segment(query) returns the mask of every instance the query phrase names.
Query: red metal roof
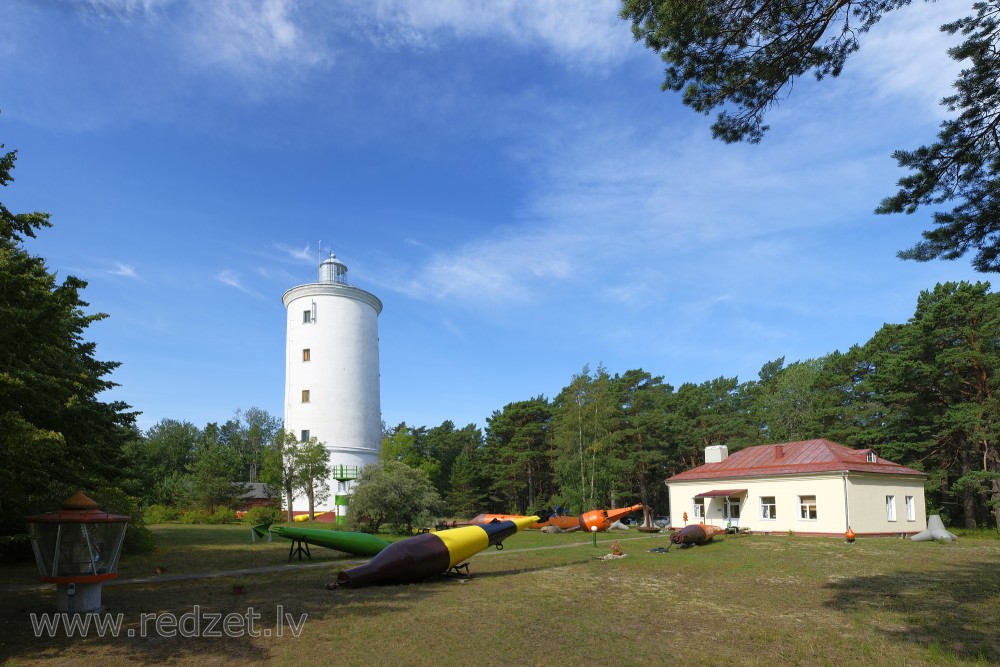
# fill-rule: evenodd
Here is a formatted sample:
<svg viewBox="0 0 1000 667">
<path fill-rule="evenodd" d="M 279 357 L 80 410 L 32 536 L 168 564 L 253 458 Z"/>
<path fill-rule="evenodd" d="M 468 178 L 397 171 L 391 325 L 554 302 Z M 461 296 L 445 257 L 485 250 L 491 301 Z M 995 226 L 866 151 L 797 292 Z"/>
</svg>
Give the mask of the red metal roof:
<svg viewBox="0 0 1000 667">
<path fill-rule="evenodd" d="M 61 510 L 25 517 L 27 523 L 123 523 L 130 520 L 130 516 L 112 514 L 99 509 L 97 503 L 82 493 L 77 492 L 63 502 Z"/>
<path fill-rule="evenodd" d="M 926 476 L 925 473 L 876 457 L 874 462 L 868 462 L 870 449 L 857 450 L 823 439 L 756 446 L 737 451 L 721 462 L 705 464 L 671 477 L 667 481 L 680 481 L 771 476 L 843 471 L 899 475 Z"/>
</svg>

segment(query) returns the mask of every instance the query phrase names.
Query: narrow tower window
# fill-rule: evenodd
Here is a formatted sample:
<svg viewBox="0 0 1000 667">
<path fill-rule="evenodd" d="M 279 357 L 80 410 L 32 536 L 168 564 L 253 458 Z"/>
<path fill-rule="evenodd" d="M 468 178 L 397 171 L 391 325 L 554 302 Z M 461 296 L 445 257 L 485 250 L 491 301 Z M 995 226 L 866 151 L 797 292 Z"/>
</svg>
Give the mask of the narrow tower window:
<svg viewBox="0 0 1000 667">
<path fill-rule="evenodd" d="M 302 350 L 302 361 L 304 362 L 308 362 L 311 360 L 311 356 L 310 349 L 306 348 Z"/>
<path fill-rule="evenodd" d="M 308 430 L 302 430 L 301 433 L 300 441 L 303 442 L 307 442 L 310 438 L 310 431 Z"/>
<path fill-rule="evenodd" d="M 303 311 L 303 323 L 310 323 L 312 320 L 312 309 Z"/>
<path fill-rule="evenodd" d="M 305 403 L 309 403 L 310 401 L 310 390 L 306 389 L 308 390 L 302 390 L 302 402 Z"/>
</svg>

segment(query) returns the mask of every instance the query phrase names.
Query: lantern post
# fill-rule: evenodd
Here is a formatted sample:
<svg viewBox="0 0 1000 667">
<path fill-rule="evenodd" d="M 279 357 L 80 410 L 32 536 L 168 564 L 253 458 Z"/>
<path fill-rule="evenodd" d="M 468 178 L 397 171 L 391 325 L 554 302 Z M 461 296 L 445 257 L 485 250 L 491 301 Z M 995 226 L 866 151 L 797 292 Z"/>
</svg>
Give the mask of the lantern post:
<svg viewBox="0 0 1000 667">
<path fill-rule="evenodd" d="M 117 566 L 129 516 L 117 515 L 102 511 L 93 500 L 78 492 L 63 502 L 61 510 L 26 517 L 28 532 L 42 581 L 56 584 L 58 611 L 70 613 L 95 611 L 101 608 L 101 590 L 103 583 L 117 577 Z"/>
</svg>

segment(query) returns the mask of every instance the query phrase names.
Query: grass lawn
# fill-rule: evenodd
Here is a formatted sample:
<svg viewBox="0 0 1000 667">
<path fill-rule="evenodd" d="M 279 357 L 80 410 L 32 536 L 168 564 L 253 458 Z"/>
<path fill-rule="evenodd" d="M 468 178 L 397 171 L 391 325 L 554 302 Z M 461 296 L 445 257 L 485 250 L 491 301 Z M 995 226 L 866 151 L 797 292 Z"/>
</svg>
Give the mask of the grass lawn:
<svg viewBox="0 0 1000 667">
<path fill-rule="evenodd" d="M 669 544 L 666 535 L 600 534 L 597 550 L 586 534 L 545 535 L 533 530 L 507 539 L 504 551 L 488 550 L 471 559 L 472 580 L 440 578 L 408 586 L 326 590 L 338 571 L 364 559 L 313 547 L 313 567 L 286 564 L 289 541 L 250 545 L 246 526 L 154 526 L 160 545 L 155 554 L 122 558 L 120 583 L 105 586 L 103 597 L 107 613 L 123 615 L 120 636 L 35 637 L 29 615 L 55 611 L 54 587 L 26 588 L 38 579 L 33 564 L 0 566 L 0 663 L 5 666 L 67 664 L 111 665 L 153 663 L 204 665 L 259 662 L 281 665 L 660 665 L 665 664 L 724 665 L 955 665 L 1000 663 L 1000 540 L 964 536 L 951 545 L 894 539 L 862 539 L 852 546 L 838 539 L 779 536 L 731 536 L 704 546 L 651 554 L 648 549 Z M 231 615 L 232 637 L 178 636 L 193 633 L 196 604 L 203 635 L 211 614 Z M 276 570 L 233 576 L 182 578 L 188 575 L 268 567 Z M 619 539 L 625 558 L 602 561 L 612 539 Z M 177 636 L 159 636 L 154 624 L 165 617 Z M 245 634 L 247 609 L 255 618 L 256 638 Z M 175 628 L 166 613 L 189 619 Z M 282 615 L 281 637 L 275 617 Z"/>
</svg>

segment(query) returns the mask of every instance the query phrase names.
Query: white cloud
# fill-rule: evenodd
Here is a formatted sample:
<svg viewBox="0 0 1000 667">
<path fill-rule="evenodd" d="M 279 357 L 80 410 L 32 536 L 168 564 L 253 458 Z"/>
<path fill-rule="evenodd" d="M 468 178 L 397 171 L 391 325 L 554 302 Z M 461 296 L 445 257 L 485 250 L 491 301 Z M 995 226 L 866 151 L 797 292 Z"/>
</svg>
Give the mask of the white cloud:
<svg viewBox="0 0 1000 667">
<path fill-rule="evenodd" d="M 275 243 L 275 248 L 283 252 L 287 258 L 298 263 L 314 263 L 316 258 L 313 250 L 308 244 L 301 248 L 296 248 L 282 244 Z"/>
<path fill-rule="evenodd" d="M 637 52 L 626 24 L 618 19 L 616 0 L 575 1 L 481 0 L 344 0 L 340 2 L 275 0 L 92 0 L 70 5 L 70 12 L 51 6 L 0 2 L 0 21 L 9 24 L 10 40 L 0 40 L 0 51 L 13 64 L 0 74 L 0 88 L 9 90 L 12 100 L 3 111 L 33 122 L 91 128 L 118 124 L 139 118 L 165 124 L 192 125 L 211 131 L 229 131 L 240 119 L 217 110 L 220 103 L 231 109 L 249 101 L 260 112 L 306 100 L 325 107 L 331 119 L 351 113 L 380 95 L 412 105 L 426 105 L 428 116 L 439 117 L 464 94 L 453 85 L 465 72 L 439 76 L 441 72 L 385 64 L 413 51 L 441 48 L 441 53 L 456 45 L 499 54 L 535 51 L 566 66 L 599 72 Z M 292 125 L 266 140 L 288 140 L 309 131 Z M 50 80 L 46 90 L 36 90 L 31 81 Z M 327 131 L 311 131 L 311 140 Z"/>
<path fill-rule="evenodd" d="M 453 252 L 439 252 L 433 255 L 418 272 L 419 277 L 396 285 L 395 289 L 414 297 L 435 300 L 449 298 L 471 303 L 519 302 L 534 298 L 536 284 L 566 278 L 572 269 L 571 259 L 558 247 L 561 241 L 558 235 L 544 234 L 522 234 L 507 232 L 496 238 L 472 244 Z"/>
<path fill-rule="evenodd" d="M 220 65 L 228 69 L 252 73 L 275 66 L 291 65 L 296 69 L 329 63 L 333 55 L 312 39 L 318 36 L 318 31 L 308 29 L 307 21 L 300 17 L 301 25 L 297 23 L 294 10 L 296 5 L 288 0 L 267 0 L 256 2 L 252 0 L 217 0 L 212 2 L 196 4 L 192 20 L 188 24 L 191 30 L 190 42 L 194 49 L 193 56 L 197 61 Z"/>
<path fill-rule="evenodd" d="M 227 270 L 222 271 L 215 276 L 218 281 L 229 286 L 242 290 L 244 289 L 240 281 L 239 274 L 232 270 Z"/>
<path fill-rule="evenodd" d="M 889 13 L 862 38 L 860 51 L 849 60 L 844 73 L 858 69 L 858 75 L 869 84 L 876 100 L 896 99 L 901 106 L 909 104 L 903 100 L 915 101 L 917 110 L 934 118 L 940 117 L 943 112 L 939 104 L 941 98 L 950 94 L 952 83 L 962 66 L 947 55 L 947 50 L 958 43 L 962 37 L 949 35 L 940 31 L 940 26 L 967 15 L 971 11 L 969 7 L 954 3 L 916 2 Z"/>
<path fill-rule="evenodd" d="M 115 262 L 115 268 L 107 270 L 110 274 L 124 277 L 137 279 L 139 277 L 134 268 L 130 265 L 119 262 Z"/>
<path fill-rule="evenodd" d="M 617 15 L 619 3 L 614 0 L 580 0 L 572 1 L 538 0 L 531 2 L 516 0 L 369 0 L 355 5 L 360 21 L 368 28 L 372 40 L 389 48 L 433 48 L 438 41 L 451 37 L 462 39 L 500 39 L 521 47 L 542 47 L 565 61 L 573 63 L 601 64 L 621 59 L 632 42 L 630 32 Z"/>
<path fill-rule="evenodd" d="M 330 5 L 279 0 L 214 0 L 210 2 L 190 2 L 183 0 L 91 0 L 91 13 L 125 22 L 154 24 L 173 33 L 176 42 L 187 54 L 188 65 L 193 69 L 218 68 L 250 78 L 265 75 L 271 82 L 333 64 L 339 44 L 361 31 L 374 45 L 391 50 L 435 48 L 445 40 L 500 40 L 517 48 L 543 48 L 565 63 L 593 66 L 621 60 L 629 51 L 633 41 L 626 25 L 616 16 L 620 5 L 614 0 L 576 0 L 572 2 L 505 0 L 368 0 Z"/>
<path fill-rule="evenodd" d="M 243 284 L 240 276 L 237 272 L 230 269 L 226 269 L 219 272 L 215 277 L 216 280 L 230 287 L 232 287 L 246 294 L 260 298 L 265 298 L 263 295 L 247 287 Z"/>
<path fill-rule="evenodd" d="M 81 9 L 86 9 L 96 16 L 104 18 L 112 18 L 118 20 L 127 20 L 148 18 L 155 15 L 175 1 L 173 0 L 88 0 L 80 5 Z"/>
<path fill-rule="evenodd" d="M 818 89 L 803 90 L 783 108 L 789 117 L 760 146 L 728 145 L 711 139 L 705 119 L 690 111 L 667 119 L 650 114 L 648 105 L 638 107 L 624 124 L 620 104 L 594 105 L 587 109 L 552 106 L 546 123 L 537 123 L 513 139 L 508 153 L 517 155 L 529 185 L 516 217 L 501 231 L 474 242 L 424 255 L 410 271 L 381 272 L 398 278 L 389 287 L 420 299 L 453 299 L 467 304 L 525 302 L 559 297 L 558 290 L 578 290 L 589 283 L 593 294 L 631 306 L 662 297 L 665 287 L 674 288 L 682 300 L 687 298 L 687 287 L 704 286 L 736 303 L 753 296 L 759 287 L 794 278 L 808 239 L 854 221 L 867 219 L 894 177 L 894 166 L 887 156 L 895 146 L 884 135 L 885 118 L 853 117 L 838 110 L 853 101 L 852 90 L 833 89 L 821 105 L 808 96 Z M 656 268 L 637 275 L 637 265 Z"/>
<path fill-rule="evenodd" d="M 456 338 L 463 340 L 467 338 L 462 328 L 449 318 L 442 318 L 441 323 L 442 327 Z"/>
</svg>

